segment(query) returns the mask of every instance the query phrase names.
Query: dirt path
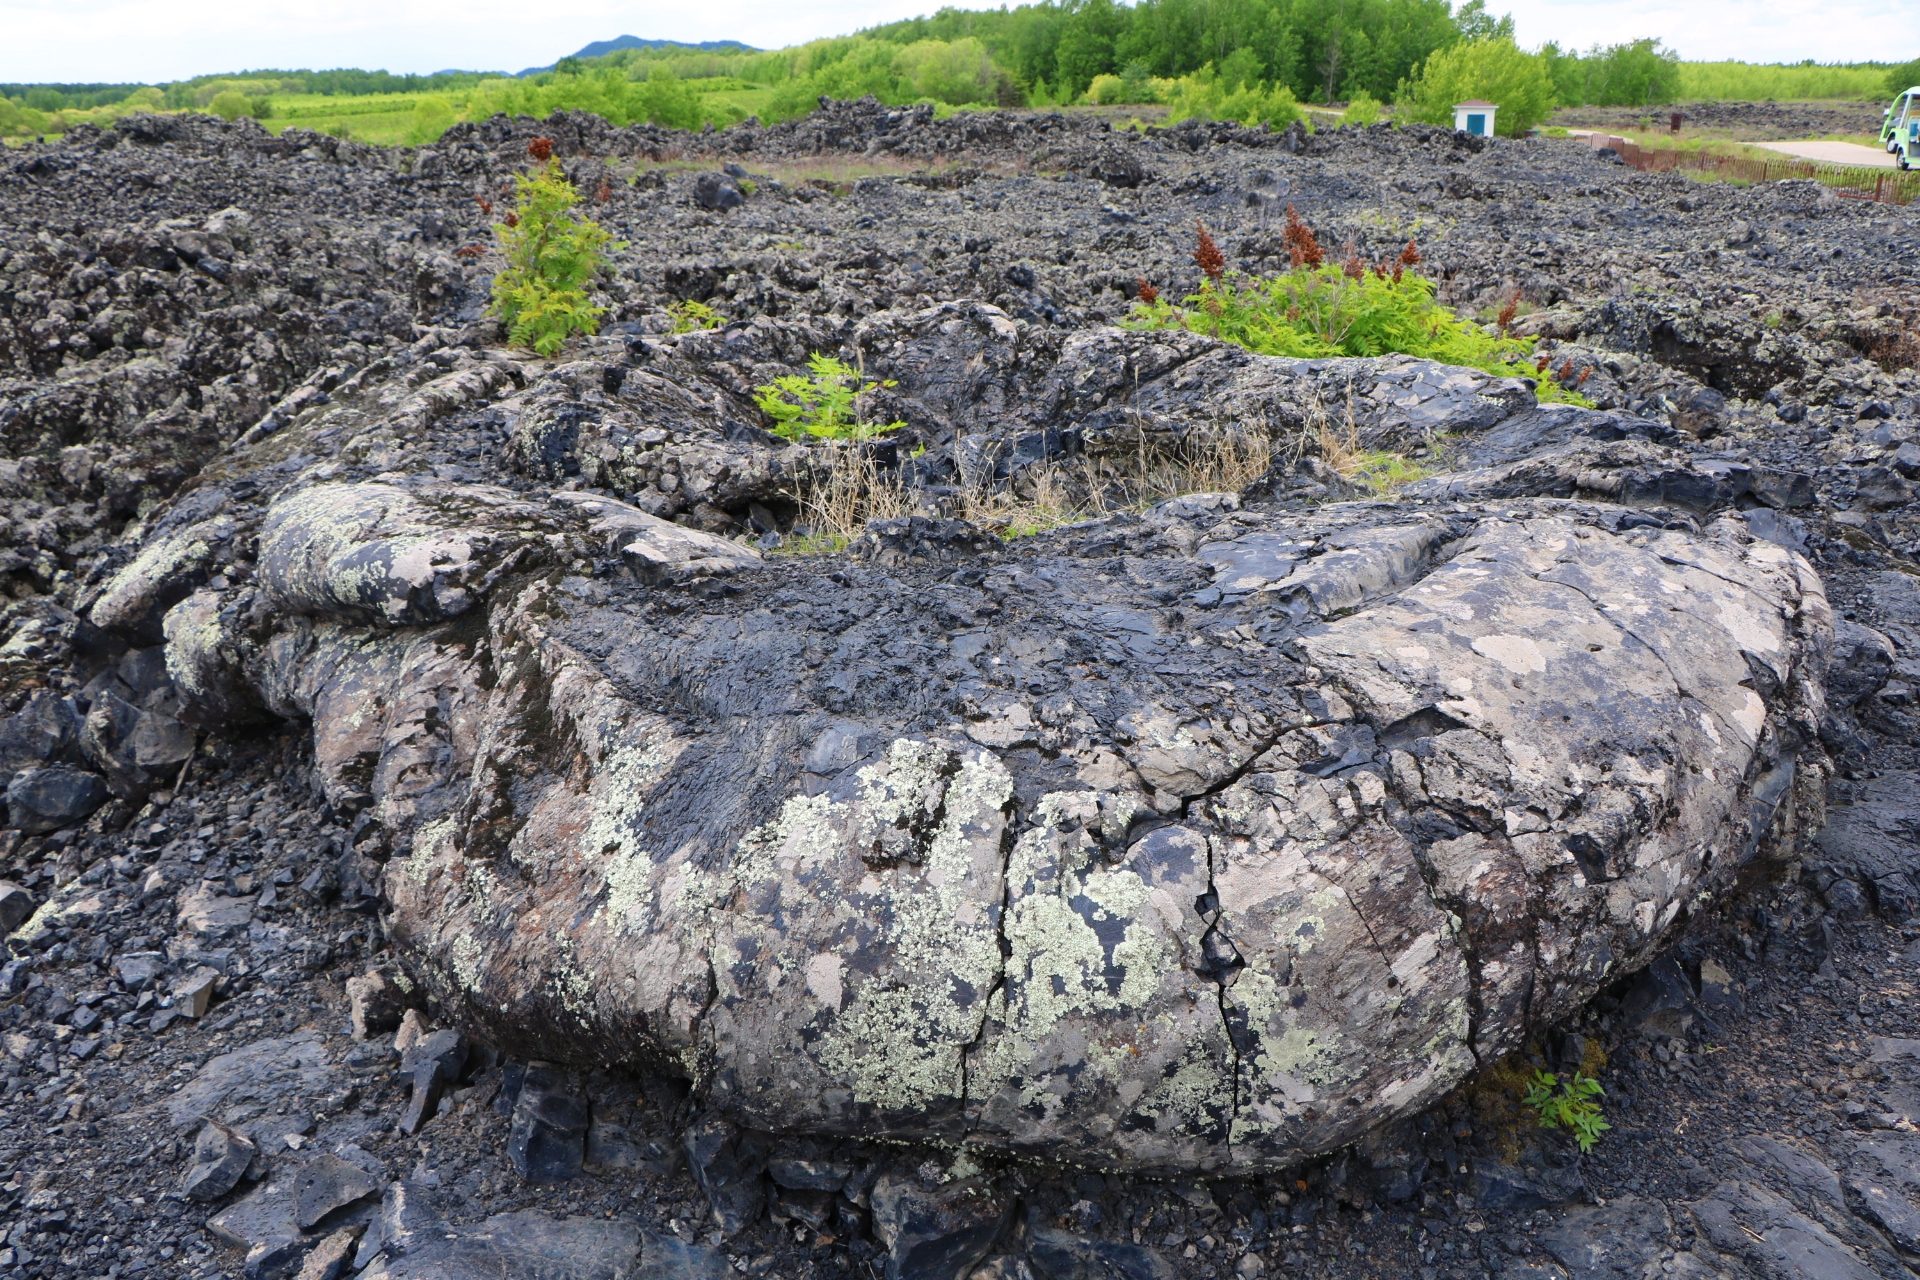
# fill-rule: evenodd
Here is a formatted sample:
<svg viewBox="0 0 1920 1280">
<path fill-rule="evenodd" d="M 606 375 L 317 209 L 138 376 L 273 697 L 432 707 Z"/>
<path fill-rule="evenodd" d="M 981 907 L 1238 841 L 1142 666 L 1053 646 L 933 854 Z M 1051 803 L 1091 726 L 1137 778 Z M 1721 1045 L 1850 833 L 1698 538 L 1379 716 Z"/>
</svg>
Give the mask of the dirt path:
<svg viewBox="0 0 1920 1280">
<path fill-rule="evenodd" d="M 1805 140 L 1801 141 L 1764 141 L 1751 144 L 1779 153 L 1817 161 L 1873 167 L 1896 168 L 1895 158 L 1877 148 L 1839 141 Z"/>
</svg>

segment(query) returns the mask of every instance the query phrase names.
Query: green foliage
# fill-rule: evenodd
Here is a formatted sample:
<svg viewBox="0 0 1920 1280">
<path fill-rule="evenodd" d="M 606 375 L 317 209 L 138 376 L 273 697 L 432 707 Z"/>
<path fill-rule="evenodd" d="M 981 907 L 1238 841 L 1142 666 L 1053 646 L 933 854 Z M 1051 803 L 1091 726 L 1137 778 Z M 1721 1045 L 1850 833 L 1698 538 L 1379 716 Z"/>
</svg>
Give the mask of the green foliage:
<svg viewBox="0 0 1920 1280">
<path fill-rule="evenodd" d="M 1920 85 L 1920 58 L 1896 66 L 1887 74 L 1885 85 L 1886 91 L 1897 95 L 1916 85 Z"/>
<path fill-rule="evenodd" d="M 584 288 L 604 265 L 604 249 L 611 237 L 601 226 L 572 212 L 581 199 L 555 160 L 550 160 L 531 174 L 516 175 L 516 208 L 504 223 L 493 226 L 508 266 L 493 279 L 493 312 L 509 326 L 509 341 L 551 357 L 574 332 L 597 333 L 603 308 L 591 305 Z"/>
<path fill-rule="evenodd" d="M 718 327 L 724 319 L 710 307 L 700 301 L 688 299 L 673 304 L 667 309 L 672 321 L 671 334 L 681 334 Z"/>
<path fill-rule="evenodd" d="M 836 358 L 816 353 L 809 357 L 809 376 L 789 375 L 755 388 L 757 405 L 776 421 L 772 432 L 794 441 L 806 436 L 830 440 L 863 440 L 905 426 L 903 420 L 885 424 L 862 423 L 853 405 L 857 396 L 894 383 L 862 382 L 858 372 Z"/>
<path fill-rule="evenodd" d="M 1087 91 L 1087 100 L 1096 105 L 1156 103 L 1161 100 L 1159 88 L 1144 62 L 1136 60 L 1125 67 L 1121 75 L 1102 74 L 1094 78 Z M 1045 93 L 1045 86 L 1043 81 L 1036 89 L 1034 93 Z"/>
<path fill-rule="evenodd" d="M 1563 105 L 1620 105 L 1641 106 L 1673 102 L 1680 91 L 1681 64 L 1675 51 L 1662 48 L 1656 39 L 1643 39 L 1605 47 L 1596 45 L 1584 55 L 1574 52 L 1562 53 L 1556 43 L 1544 44 L 1539 55 L 1554 85 L 1557 102 Z"/>
<path fill-rule="evenodd" d="M 977 39 L 970 37 L 957 41 L 918 41 L 900 49 L 893 59 L 894 74 L 911 89 L 916 100 L 930 100 L 957 105 L 994 102 L 997 97 L 1000 77 L 984 45 Z"/>
<path fill-rule="evenodd" d="M 1809 61 L 1792 65 L 1750 64 L 1739 62 L 1681 62 L 1677 101 L 1789 101 L 1831 99 L 1877 99 L 1886 90 L 1888 67 L 1883 63 L 1821 65 Z"/>
<path fill-rule="evenodd" d="M 1028 86 L 1031 103 L 1070 101 L 1090 92 L 1095 77 L 1114 74 L 1143 84 L 1146 78 L 1178 79 L 1211 64 L 1241 83 L 1284 84 L 1299 99 L 1332 100 L 1365 92 L 1381 98 L 1434 51 L 1461 40 L 1461 31 L 1445 0 L 1140 0 L 1131 4 L 1102 0 L 1044 0 L 1011 8 L 979 10 L 943 9 L 932 15 L 869 29 L 863 36 L 897 43 L 976 36 L 1016 83 Z M 1137 78 L 1127 70 L 1136 63 L 1142 68 Z"/>
<path fill-rule="evenodd" d="M 1453 16 L 1463 39 L 1470 41 L 1504 38 L 1510 40 L 1514 38 L 1515 31 L 1513 18 L 1509 14 L 1496 19 L 1486 11 L 1485 0 L 1468 0 Z"/>
<path fill-rule="evenodd" d="M 645 123 L 695 130 L 710 121 L 721 127 L 742 118 L 722 105 L 711 103 L 664 65 L 655 64 L 644 79 L 634 80 L 619 66 L 599 66 L 579 75 L 547 71 L 531 77 L 490 79 L 477 86 L 470 96 L 465 118 L 483 119 L 497 112 L 542 118 L 556 110 L 579 110 L 597 113 L 615 125 Z"/>
<path fill-rule="evenodd" d="M 1264 122 L 1276 130 L 1304 117 L 1291 88 L 1283 84 L 1245 83 L 1217 72 L 1209 65 L 1198 72 L 1174 81 L 1167 96 L 1169 124 L 1195 117 L 1207 119 L 1236 121 L 1250 126 Z"/>
<path fill-rule="evenodd" d="M 1230 272 L 1206 281 L 1178 307 L 1164 300 L 1136 304 L 1124 327 L 1142 330 L 1182 328 L 1224 339 L 1260 354 L 1300 358 L 1369 357 L 1399 352 L 1444 363 L 1483 369 L 1498 376 L 1536 379 L 1538 399 L 1586 404 L 1584 397 L 1562 390 L 1523 361 L 1532 353 L 1533 341 L 1490 335 L 1435 301 L 1432 281 L 1412 272 L 1352 265 L 1303 266 L 1263 281 Z"/>
<path fill-rule="evenodd" d="M 25 105 L 18 99 L 0 99 L 0 136 L 33 136 L 43 134 L 48 130 L 49 120 L 44 112 Z"/>
<path fill-rule="evenodd" d="M 119 104 L 143 90 L 138 84 L 66 83 L 49 84 L 0 84 L 0 100 L 15 99 L 17 105 L 45 112 L 74 109 L 84 109 Z"/>
<path fill-rule="evenodd" d="M 1347 105 L 1340 118 L 1340 125 L 1370 126 L 1381 122 L 1382 106 L 1379 101 L 1363 93 L 1357 96 Z"/>
<path fill-rule="evenodd" d="M 1542 1127 L 1563 1129 L 1572 1134 L 1583 1152 L 1591 1151 L 1603 1132 L 1612 1127 L 1603 1118 L 1600 1106 L 1594 1099 L 1605 1093 L 1598 1081 L 1577 1070 L 1570 1079 L 1562 1081 L 1555 1074 L 1542 1070 L 1535 1073 L 1524 1104 L 1537 1113 Z"/>
<path fill-rule="evenodd" d="M 1381 450 L 1368 450 L 1358 454 L 1346 476 L 1350 479 L 1356 480 L 1382 496 L 1390 496 L 1403 486 L 1425 478 L 1433 473 L 1430 469 L 1400 454 Z"/>
<path fill-rule="evenodd" d="M 455 122 L 456 116 L 453 106 L 446 98 L 436 95 L 421 96 L 414 106 L 411 124 L 407 137 L 408 144 L 417 146 L 430 144 L 437 141 Z"/>
<path fill-rule="evenodd" d="M 1523 133 L 1551 113 L 1555 97 L 1554 85 L 1542 58 L 1521 51 L 1510 38 L 1499 37 L 1454 46 L 1429 56 L 1417 77 L 1400 84 L 1395 101 L 1409 118 L 1440 125 L 1452 125 L 1455 103 L 1475 99 L 1489 100 L 1499 106 L 1496 121 L 1499 132 L 1513 137 Z"/>
<path fill-rule="evenodd" d="M 923 40 L 900 43 L 857 37 L 818 41 L 756 60 L 776 86 L 765 115 L 772 120 L 790 119 L 812 111 L 821 95 L 848 100 L 870 94 L 889 104 L 929 101 L 951 105 L 998 104 L 1017 105 L 1020 96 L 1009 78 L 995 62 L 983 42 L 970 36 L 951 41 Z M 765 58 L 783 58 L 781 65 L 766 67 Z"/>
<path fill-rule="evenodd" d="M 231 121 L 251 113 L 249 100 L 243 95 L 233 90 L 227 90 L 215 96 L 209 104 L 211 111 L 225 120 Z"/>
</svg>

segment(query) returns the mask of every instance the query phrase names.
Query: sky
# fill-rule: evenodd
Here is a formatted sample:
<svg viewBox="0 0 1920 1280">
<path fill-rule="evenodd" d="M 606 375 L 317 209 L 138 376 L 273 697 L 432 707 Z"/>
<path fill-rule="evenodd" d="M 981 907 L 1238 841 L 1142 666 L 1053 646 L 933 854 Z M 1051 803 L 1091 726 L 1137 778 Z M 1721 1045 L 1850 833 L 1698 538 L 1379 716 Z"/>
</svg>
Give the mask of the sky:
<svg viewBox="0 0 1920 1280">
<path fill-rule="evenodd" d="M 213 0 L 0 0 L 0 82 L 160 82 L 240 69 L 355 67 L 419 73 L 449 68 L 514 70 L 546 64 L 593 41 L 623 34 L 680 40 L 735 39 L 768 49 L 934 10 L 940 0 L 704 0 L 699 4 L 594 0 Z M 1920 54 L 1913 0 L 1489 0 L 1492 13 L 1513 13 L 1520 42 L 1530 48 L 1550 39 L 1572 48 L 1654 35 L 1689 59 L 1767 61 L 1904 60 Z"/>
</svg>

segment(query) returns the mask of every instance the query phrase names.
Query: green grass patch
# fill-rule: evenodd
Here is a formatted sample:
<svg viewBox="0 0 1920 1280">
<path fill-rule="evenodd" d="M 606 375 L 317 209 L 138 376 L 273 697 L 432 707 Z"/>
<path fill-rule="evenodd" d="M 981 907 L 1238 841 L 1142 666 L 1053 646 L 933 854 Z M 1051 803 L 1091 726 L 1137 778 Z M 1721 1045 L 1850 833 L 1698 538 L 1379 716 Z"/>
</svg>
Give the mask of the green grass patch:
<svg viewBox="0 0 1920 1280">
<path fill-rule="evenodd" d="M 1433 474 L 1433 469 L 1398 453 L 1374 450 L 1363 452 L 1346 476 L 1365 485 L 1379 495 L 1390 496 L 1403 486 L 1426 478 Z"/>
<path fill-rule="evenodd" d="M 819 556 L 839 554 L 845 550 L 852 540 L 849 536 L 841 532 L 824 531 L 790 535 L 773 551 L 774 555 L 809 556 Z"/>
</svg>

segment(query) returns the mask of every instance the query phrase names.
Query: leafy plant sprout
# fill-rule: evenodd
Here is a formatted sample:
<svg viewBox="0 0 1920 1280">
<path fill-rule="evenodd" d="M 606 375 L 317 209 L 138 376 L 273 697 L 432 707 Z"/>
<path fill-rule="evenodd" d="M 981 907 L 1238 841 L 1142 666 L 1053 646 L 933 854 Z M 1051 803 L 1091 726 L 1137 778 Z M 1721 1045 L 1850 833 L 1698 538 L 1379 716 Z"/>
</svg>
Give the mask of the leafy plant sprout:
<svg viewBox="0 0 1920 1280">
<path fill-rule="evenodd" d="M 1583 1153 L 1591 1151 L 1603 1132 L 1612 1127 L 1603 1118 L 1600 1106 L 1594 1099 L 1605 1093 L 1597 1080 L 1576 1070 L 1571 1078 L 1563 1081 L 1553 1073 L 1542 1070 L 1535 1073 L 1524 1104 L 1539 1115 L 1541 1127 L 1563 1129 L 1571 1133 Z"/>
<path fill-rule="evenodd" d="M 672 322 L 671 333 L 681 334 L 714 328 L 724 323 L 724 318 L 712 308 L 697 300 L 689 299 L 669 305 L 668 312 Z"/>
<path fill-rule="evenodd" d="M 863 382 L 860 373 L 837 358 L 815 352 L 808 358 L 809 375 L 787 375 L 755 388 L 756 404 L 776 422 L 772 432 L 793 441 L 808 436 L 829 441 L 864 440 L 906 426 L 904 420 L 883 424 L 860 422 L 854 403 L 859 395 L 896 384 L 892 382 Z"/>
<path fill-rule="evenodd" d="M 597 333 L 604 309 L 589 302 L 585 287 L 603 267 L 610 234 L 596 223 L 572 212 L 581 199 L 553 157 L 551 140 L 535 137 L 528 149 L 539 168 L 514 178 L 516 206 L 493 228 L 508 266 L 494 277 L 492 312 L 508 325 L 510 342 L 551 357 L 573 333 Z"/>
</svg>

